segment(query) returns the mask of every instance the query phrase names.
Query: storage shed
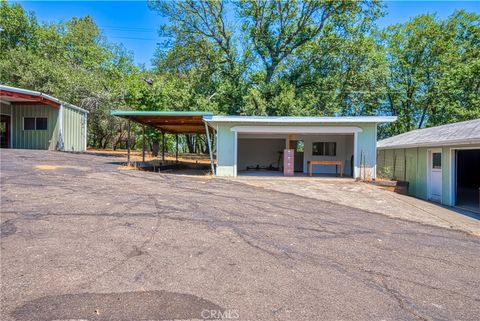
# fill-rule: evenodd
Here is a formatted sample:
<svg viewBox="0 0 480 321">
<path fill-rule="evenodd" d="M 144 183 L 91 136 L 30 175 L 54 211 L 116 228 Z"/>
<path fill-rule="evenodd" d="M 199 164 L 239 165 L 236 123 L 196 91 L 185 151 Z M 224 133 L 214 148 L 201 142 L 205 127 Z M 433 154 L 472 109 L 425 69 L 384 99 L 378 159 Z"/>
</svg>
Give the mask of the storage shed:
<svg viewBox="0 0 480 321">
<path fill-rule="evenodd" d="M 465 207 L 476 210 L 480 210 L 479 196 L 480 192 L 480 119 L 411 131 L 403 134 L 379 141 L 377 145 L 378 151 L 378 171 L 380 175 L 389 176 L 409 183 L 408 194 L 423 199 L 438 202 L 445 205 Z"/>
<path fill-rule="evenodd" d="M 38 149 L 69 151 L 85 151 L 87 147 L 87 119 L 88 111 L 74 105 L 61 101 L 54 97 L 39 92 L 18 88 L 0 85 L 0 116 L 1 148 Z"/>
<path fill-rule="evenodd" d="M 241 116 L 204 116 L 204 121 L 216 131 L 217 143 L 217 159 L 216 176 L 235 176 L 260 169 L 279 171 L 284 167 L 282 154 L 286 148 L 294 151 L 293 161 L 294 171 L 305 175 L 309 169 L 309 163 L 315 164 L 312 168 L 314 174 L 335 174 L 338 166 L 344 176 L 350 176 L 356 178 L 371 179 L 376 177 L 376 156 L 377 124 L 382 123 L 393 122 L 397 117 L 379 116 L 335 117 L 295 117 Z"/>
</svg>

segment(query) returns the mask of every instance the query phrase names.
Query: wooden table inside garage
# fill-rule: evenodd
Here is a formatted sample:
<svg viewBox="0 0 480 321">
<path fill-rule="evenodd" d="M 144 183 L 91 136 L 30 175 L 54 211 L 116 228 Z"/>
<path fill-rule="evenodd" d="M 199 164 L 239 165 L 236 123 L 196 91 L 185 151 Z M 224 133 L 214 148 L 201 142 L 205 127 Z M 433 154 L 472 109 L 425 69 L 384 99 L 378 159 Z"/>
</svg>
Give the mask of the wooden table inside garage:
<svg viewBox="0 0 480 321">
<path fill-rule="evenodd" d="M 312 161 L 307 161 L 308 171 L 309 176 L 312 176 L 313 169 L 313 165 L 335 165 L 336 171 L 336 175 L 338 175 L 338 165 L 340 168 L 340 176 L 343 177 L 343 171 L 342 169 L 343 165 L 342 161 L 333 160 L 329 161 L 315 160 L 310 160 Z"/>
</svg>

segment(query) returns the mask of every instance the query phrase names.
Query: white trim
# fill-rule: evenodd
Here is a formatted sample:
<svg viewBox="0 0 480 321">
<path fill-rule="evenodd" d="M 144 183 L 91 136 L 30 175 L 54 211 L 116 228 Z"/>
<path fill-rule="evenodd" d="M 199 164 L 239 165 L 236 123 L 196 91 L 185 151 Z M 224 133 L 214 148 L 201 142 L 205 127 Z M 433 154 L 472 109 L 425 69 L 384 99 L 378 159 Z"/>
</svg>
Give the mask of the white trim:
<svg viewBox="0 0 480 321">
<path fill-rule="evenodd" d="M 475 139 L 464 139 L 452 140 L 440 142 L 430 142 L 411 144 L 396 145 L 382 146 L 378 146 L 378 142 L 377 144 L 377 148 L 381 150 L 390 149 L 410 148 L 423 147 L 441 147 L 455 145 L 469 145 L 480 144 L 480 139 L 479 139 L 473 138 Z"/>
<path fill-rule="evenodd" d="M 63 120 L 64 106 L 65 105 L 61 104 L 60 105 L 57 117 L 58 133 L 58 135 L 57 140 L 58 140 L 57 144 L 58 150 L 63 151 L 64 151 L 64 147 L 63 130 Z"/>
<path fill-rule="evenodd" d="M 320 124 L 325 123 L 385 123 L 397 121 L 397 116 L 367 116 L 345 117 L 301 117 L 279 116 L 276 117 L 272 116 L 204 116 L 203 119 L 208 122 L 220 122 L 243 123 L 316 123 Z"/>
<path fill-rule="evenodd" d="M 9 101 L 4 100 L 0 100 L 0 103 L 7 105 L 11 105 L 11 102 Z"/>
<path fill-rule="evenodd" d="M 234 171 L 233 176 L 236 177 L 237 177 L 237 166 L 238 148 L 238 134 L 235 130 L 234 135 L 234 165 L 233 167 Z"/>
<path fill-rule="evenodd" d="M 354 165 L 353 171 L 354 179 L 357 179 L 359 176 L 359 167 L 357 166 L 358 150 L 358 134 L 356 131 L 354 134 L 354 151 L 353 156 L 354 154 L 353 167 Z"/>
<path fill-rule="evenodd" d="M 88 132 L 88 113 L 85 113 L 84 116 L 85 120 L 84 135 L 84 140 L 85 138 L 84 145 L 84 151 L 87 151 L 87 144 L 88 138 L 87 140 L 88 136 L 87 138 Z"/>
<path fill-rule="evenodd" d="M 457 162 L 456 151 L 459 150 L 475 150 L 480 149 L 480 147 L 455 147 L 449 149 L 450 161 L 450 173 L 449 177 L 450 181 L 450 206 L 456 206 L 456 194 L 457 174 Z"/>
<path fill-rule="evenodd" d="M 217 164 L 216 169 L 215 176 L 218 176 L 219 158 L 218 160 L 220 154 L 219 152 L 220 148 L 219 150 L 220 145 L 219 140 L 218 128 L 218 124 L 216 124 L 216 129 L 215 127 L 216 133 L 215 131 L 216 137 L 216 158 Z"/>
<path fill-rule="evenodd" d="M 48 117 L 38 116 L 30 117 L 32 116 L 22 116 L 22 131 L 48 131 Z M 35 128 L 33 129 L 25 129 L 24 126 L 24 119 L 26 118 L 34 118 L 35 120 Z M 45 129 L 37 129 L 36 127 L 37 122 L 36 121 L 37 118 L 46 118 L 47 120 L 47 128 Z"/>
<path fill-rule="evenodd" d="M 372 176 L 373 180 L 376 180 L 377 176 L 377 164 L 378 158 L 377 160 L 378 153 L 377 149 L 377 145 L 375 142 L 375 147 L 374 150 L 375 156 L 374 171 Z M 378 129 L 376 124 L 375 127 L 375 132 L 374 130 L 375 141 L 376 142 L 378 138 L 377 133 Z M 406 158 L 406 155 L 403 156 Z M 403 170 L 406 171 L 406 168 Z"/>
<path fill-rule="evenodd" d="M 431 199 L 431 170 L 432 165 L 433 153 L 440 153 L 441 155 L 441 180 L 442 182 L 440 188 L 440 204 L 443 204 L 443 168 L 444 164 L 443 159 L 443 152 L 442 148 L 433 148 L 431 149 L 427 149 L 427 200 L 432 201 L 436 201 Z"/>
<path fill-rule="evenodd" d="M 349 134 L 353 133 L 362 132 L 361 128 L 354 126 L 235 126 L 231 128 L 231 131 L 242 133 L 274 133 L 289 134 L 293 133 L 302 134 L 326 134 L 330 133 L 341 134 Z"/>
</svg>

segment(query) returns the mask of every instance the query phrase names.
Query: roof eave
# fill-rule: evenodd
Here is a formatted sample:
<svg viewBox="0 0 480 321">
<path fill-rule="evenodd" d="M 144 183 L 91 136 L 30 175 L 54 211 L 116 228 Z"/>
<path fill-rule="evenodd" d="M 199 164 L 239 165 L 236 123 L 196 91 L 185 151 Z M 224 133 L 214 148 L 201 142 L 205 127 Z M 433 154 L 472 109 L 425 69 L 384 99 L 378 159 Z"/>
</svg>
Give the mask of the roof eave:
<svg viewBox="0 0 480 321">
<path fill-rule="evenodd" d="M 480 139 L 473 139 L 467 140 L 467 141 L 464 139 L 460 140 L 454 140 L 439 142 L 429 142 L 423 143 L 407 144 L 403 144 L 387 146 L 378 146 L 378 143 L 377 145 L 377 149 L 394 149 L 413 148 L 430 147 L 434 147 L 458 145 L 475 145 L 480 144 Z"/>
<path fill-rule="evenodd" d="M 251 116 L 213 116 L 209 117 L 204 117 L 204 121 L 211 123 L 265 123 L 288 124 L 296 123 L 300 124 L 304 123 L 313 124 L 323 124 L 328 123 L 332 124 L 345 123 L 372 123 L 376 124 L 393 122 L 397 120 L 397 116 L 377 116 L 343 117 L 263 117 L 263 118 Z"/>
<path fill-rule="evenodd" d="M 3 85 L 0 85 L 0 90 L 9 91 L 13 92 L 26 94 L 31 96 L 35 96 L 40 98 L 44 98 L 48 100 L 52 101 L 60 105 L 68 106 L 69 107 L 88 114 L 89 112 L 86 110 L 82 108 L 72 104 L 59 100 L 59 99 L 49 95 L 36 91 L 20 88 Z"/>
</svg>

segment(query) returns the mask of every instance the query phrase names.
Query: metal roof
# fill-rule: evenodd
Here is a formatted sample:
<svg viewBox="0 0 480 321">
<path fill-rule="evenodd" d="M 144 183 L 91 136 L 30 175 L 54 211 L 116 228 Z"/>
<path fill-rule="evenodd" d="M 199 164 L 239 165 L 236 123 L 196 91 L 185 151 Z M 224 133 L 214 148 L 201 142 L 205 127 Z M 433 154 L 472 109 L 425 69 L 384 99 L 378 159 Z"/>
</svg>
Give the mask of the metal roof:
<svg viewBox="0 0 480 321">
<path fill-rule="evenodd" d="M 385 123 L 397 121 L 397 116 L 349 116 L 327 117 L 306 117 L 284 116 L 212 116 L 210 117 L 204 117 L 204 121 L 215 123 L 223 122 L 234 123 L 281 123 L 285 124 L 302 123 L 316 124 L 333 123 Z"/>
<path fill-rule="evenodd" d="M 40 104 L 46 104 L 55 107 L 59 107 L 59 105 L 64 105 L 77 110 L 85 113 L 89 113 L 88 111 L 75 105 L 62 101 L 52 96 L 39 92 L 20 88 L 3 85 L 0 85 L 0 101 L 4 102 L 6 101 L 12 103 L 32 102 L 36 102 Z M 10 93 L 15 93 L 18 95 L 13 95 Z"/>
<path fill-rule="evenodd" d="M 377 143 L 377 147 L 381 149 L 400 148 L 421 147 L 453 145 L 474 144 L 480 143 L 480 119 L 466 121 L 428 128 L 415 130 L 395 136 L 382 140 Z"/>
<path fill-rule="evenodd" d="M 153 127 L 169 133 L 205 133 L 205 124 L 203 118 L 205 116 L 211 116 L 214 114 L 210 112 L 194 111 L 133 111 L 113 110 L 111 115 L 131 120 L 141 124 Z"/>
</svg>

